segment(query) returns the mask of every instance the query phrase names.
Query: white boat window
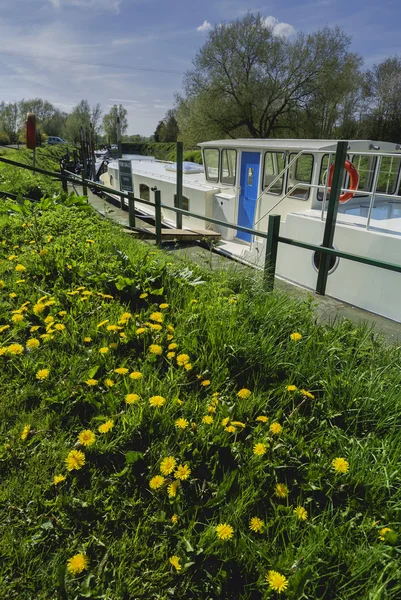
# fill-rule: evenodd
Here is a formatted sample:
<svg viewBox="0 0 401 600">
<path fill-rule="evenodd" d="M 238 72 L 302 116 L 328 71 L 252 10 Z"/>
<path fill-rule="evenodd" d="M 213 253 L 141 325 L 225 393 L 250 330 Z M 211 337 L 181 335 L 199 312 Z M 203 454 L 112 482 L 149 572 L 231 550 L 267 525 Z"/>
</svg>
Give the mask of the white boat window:
<svg viewBox="0 0 401 600">
<path fill-rule="evenodd" d="M 310 184 L 312 180 L 313 162 L 313 155 L 309 154 L 302 154 L 290 168 L 289 171 L 287 183 L 287 193 L 292 189 L 291 193 L 289 193 L 289 197 L 296 198 L 303 200 L 308 200 L 310 193 L 310 188 L 301 184 Z M 297 154 L 290 154 L 289 161 L 293 160 Z"/>
<path fill-rule="evenodd" d="M 236 170 L 237 154 L 236 150 L 232 149 L 222 149 L 221 168 L 221 182 L 227 184 L 231 185 L 235 185 L 236 175 Z"/>
<path fill-rule="evenodd" d="M 189 198 L 183 195 L 182 198 L 182 209 L 185 210 L 189 211 Z M 175 194 L 174 197 L 174 205 L 177 209 L 178 206 L 177 199 L 177 194 Z"/>
<path fill-rule="evenodd" d="M 354 155 L 351 160 L 357 170 L 359 174 L 359 179 L 358 192 L 365 191 L 371 191 L 373 179 L 376 163 L 376 156 L 361 156 L 363 155 L 356 156 Z M 349 182 L 346 184 L 348 186 Z"/>
<path fill-rule="evenodd" d="M 218 149 L 206 148 L 208 149 L 204 149 L 204 163 L 206 178 L 209 181 L 218 183 L 219 179 L 219 155 L 220 153 Z"/>
<path fill-rule="evenodd" d="M 282 193 L 284 174 L 270 187 L 270 185 L 283 170 L 285 162 L 282 153 L 276 152 L 265 152 L 264 162 L 263 189 L 269 187 L 268 194 L 278 195 Z"/>
<path fill-rule="evenodd" d="M 382 193 L 389 194 L 395 194 L 397 185 L 398 176 L 400 168 L 400 159 L 393 157 L 382 157 L 380 167 L 380 169 L 377 186 L 377 191 Z"/>
<path fill-rule="evenodd" d="M 139 191 L 140 198 L 144 200 L 150 201 L 150 191 L 149 186 L 148 186 L 144 184 L 140 184 Z"/>
</svg>

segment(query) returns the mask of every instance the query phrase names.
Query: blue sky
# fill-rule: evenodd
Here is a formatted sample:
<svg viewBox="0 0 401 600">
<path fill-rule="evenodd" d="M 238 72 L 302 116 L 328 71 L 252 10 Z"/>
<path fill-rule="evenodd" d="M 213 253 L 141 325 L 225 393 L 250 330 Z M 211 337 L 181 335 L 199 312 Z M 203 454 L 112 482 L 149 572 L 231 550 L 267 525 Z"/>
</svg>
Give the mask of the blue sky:
<svg viewBox="0 0 401 600">
<path fill-rule="evenodd" d="M 338 25 L 353 38 L 352 50 L 361 54 L 368 68 L 390 55 L 401 54 L 399 27 L 401 20 L 401 2 L 397 0 L 305 0 L 277 0 L 252 4 L 235 0 L 21 0 L 0 0 L 0 101 L 15 101 L 23 98 L 40 97 L 47 99 L 67 112 L 84 97 L 92 104 L 99 102 L 106 113 L 114 103 L 121 103 L 128 109 L 129 133 L 151 134 L 167 109 L 173 106 L 175 93 L 181 90 L 183 73 L 189 68 L 197 50 L 203 43 L 211 25 L 234 20 L 249 11 L 260 12 L 279 35 L 290 36 L 300 31 L 311 32 L 321 27 Z"/>
</svg>

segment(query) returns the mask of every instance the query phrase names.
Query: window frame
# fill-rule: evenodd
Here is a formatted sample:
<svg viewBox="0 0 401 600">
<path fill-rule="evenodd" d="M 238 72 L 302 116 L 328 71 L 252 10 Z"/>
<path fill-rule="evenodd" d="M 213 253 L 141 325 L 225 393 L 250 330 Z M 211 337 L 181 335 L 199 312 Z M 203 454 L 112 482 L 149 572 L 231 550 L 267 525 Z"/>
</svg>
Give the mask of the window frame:
<svg viewBox="0 0 401 600">
<path fill-rule="evenodd" d="M 222 148 L 220 151 L 220 164 L 219 173 L 220 177 L 219 182 L 225 185 L 233 186 L 234 187 L 236 186 L 237 178 L 237 171 L 238 153 L 236 149 L 234 148 Z M 224 181 L 223 180 L 223 153 L 228 151 L 233 152 L 235 152 L 235 169 L 234 182 L 232 183 L 228 183 Z M 228 160 L 227 163 L 228 165 Z"/>
<path fill-rule="evenodd" d="M 295 169 L 295 177 L 297 172 L 298 164 L 298 160 L 303 157 L 311 156 L 312 158 L 310 181 L 308 182 L 300 180 L 299 182 L 302 186 L 302 184 L 308 184 L 306 183 L 312 184 L 313 174 L 315 162 L 315 155 L 312 153 L 305 153 L 298 157 L 296 162 Z M 305 198 L 300 198 L 297 196 L 289 195 L 286 197 L 293 199 L 302 201 L 306 201 L 310 199 L 311 188 L 304 188 L 308 193 Z M 290 152 L 288 156 L 288 163 L 290 163 L 293 157 L 297 155 L 297 152 Z M 288 172 L 286 183 L 286 196 L 289 191 L 289 174 Z"/>
<path fill-rule="evenodd" d="M 206 180 L 210 182 L 211 183 L 219 183 L 220 181 L 220 175 L 221 171 L 220 167 L 221 155 L 221 149 L 216 147 L 208 147 L 203 149 L 203 160 Z M 217 178 L 216 180 L 208 178 L 208 173 L 206 157 L 205 158 L 206 152 L 206 151 L 210 150 L 216 150 L 218 153 L 218 169 Z"/>
<path fill-rule="evenodd" d="M 265 177 L 266 155 L 269 154 L 278 154 L 285 155 L 285 158 L 283 159 L 284 167 L 285 170 L 286 166 L 286 160 L 287 156 L 285 151 L 273 150 L 268 150 L 264 153 L 263 158 L 263 162 L 262 185 L 262 190 L 263 192 L 266 188 L 265 183 L 264 185 Z M 281 190 L 278 192 L 274 192 L 270 190 L 269 190 L 268 194 L 280 196 L 283 192 L 284 184 L 286 177 L 286 172 L 284 172 L 282 178 L 281 186 Z"/>
<path fill-rule="evenodd" d="M 182 209 L 185 210 L 189 211 L 190 201 L 190 200 L 187 196 L 183 194 L 182 197 Z M 174 194 L 174 207 L 177 208 L 178 208 L 177 199 L 177 194 Z M 184 206 L 184 199 L 187 203 L 187 207 Z M 187 217 L 187 215 L 183 215 L 183 216 Z"/>
<path fill-rule="evenodd" d="M 144 183 L 140 183 L 139 186 L 139 197 L 143 200 L 151 202 L 150 187 L 150 186 Z M 142 198 L 141 193 L 141 187 L 147 187 L 148 189 L 148 198 Z"/>
<path fill-rule="evenodd" d="M 389 192 L 382 191 L 378 190 L 378 188 L 376 185 L 376 194 L 400 195 L 396 192 L 398 192 L 401 184 L 399 183 L 400 181 L 401 165 L 401 156 L 396 158 L 394 157 L 382 157 L 382 159 L 380 165 L 380 170 L 383 162 L 383 158 L 387 158 L 389 159 L 393 158 L 394 160 L 399 161 L 398 168 L 398 170 L 395 178 L 394 179 L 394 184 L 393 191 Z M 380 171 L 379 170 L 378 178 L 379 180 L 380 175 Z M 379 182 L 377 179 L 377 186 Z"/>
</svg>

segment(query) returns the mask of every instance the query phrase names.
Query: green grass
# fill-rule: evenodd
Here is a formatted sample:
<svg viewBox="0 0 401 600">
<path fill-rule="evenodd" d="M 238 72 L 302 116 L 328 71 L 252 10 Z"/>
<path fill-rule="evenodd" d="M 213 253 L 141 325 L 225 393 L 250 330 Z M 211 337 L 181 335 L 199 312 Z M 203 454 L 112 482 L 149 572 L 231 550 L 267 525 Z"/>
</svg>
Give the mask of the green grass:
<svg viewBox="0 0 401 600">
<path fill-rule="evenodd" d="M 317 326 L 310 303 L 296 301 L 279 292 L 265 294 L 259 274 L 230 271 L 212 274 L 130 238 L 72 198 L 64 205 L 45 200 L 33 206 L 4 203 L 0 223 L 0 280 L 0 325 L 11 325 L 0 334 L 0 349 L 36 337 L 41 345 L 20 355 L 1 354 L 0 451 L 0 598 L 37 600 L 95 598 L 126 600 L 133 598 L 238 599 L 398 599 L 401 595 L 399 528 L 401 502 L 400 473 L 401 355 L 399 349 L 386 347 L 369 329 L 346 322 L 333 326 Z M 191 468 L 190 478 L 181 482 L 176 497 L 167 495 L 167 480 L 159 491 L 150 489 L 149 481 L 160 472 L 160 461 L 168 455 Z M 87 461 L 81 469 L 68 472 L 64 461 L 85 428 L 96 433 L 96 444 L 83 449 Z M 81 551 L 90 559 L 88 569 L 75 577 L 66 570 L 67 560 Z M 273 569 L 288 578 L 288 589 L 280 595 L 268 588 L 265 575 Z M 188 354 L 192 369 L 188 371 L 167 355 L 169 343 L 177 343 L 176 353 Z M 229 523 L 234 532 L 231 540 L 220 541 L 215 533 L 218 523 Z M 341 456 L 350 463 L 347 474 L 335 474 L 331 460 Z M 48 316 L 66 327 L 45 339 Z M 125 311 L 132 315 L 121 331 L 107 331 L 107 326 L 118 323 Z M 116 366 L 143 373 L 139 381 L 114 372 Z M 261 533 L 250 531 L 249 520 L 256 515 L 265 523 Z M 153 312 L 164 313 L 160 332 L 151 328 Z M 13 323 L 11 315 L 27 301 L 23 322 Z M 292 510 L 301 505 L 309 512 L 307 521 L 299 521 Z M 289 487 L 287 498 L 278 498 L 274 488 L 279 482 Z M 115 426 L 106 434 L 98 433 L 98 426 L 112 418 Z M 148 400 L 158 394 L 167 400 L 161 408 L 152 407 Z M 34 306 L 45 296 L 55 301 L 41 312 Z M 130 406 L 124 400 L 127 393 L 137 393 L 142 400 Z M 169 563 L 170 556 L 179 556 L 182 568 L 178 573 Z M 252 453 L 256 442 L 267 446 L 263 457 Z M 163 347 L 160 357 L 149 353 L 151 343 Z M 284 427 L 278 436 L 269 431 L 273 421 Z M 49 368 L 49 377 L 39 382 L 36 372 Z M 243 422 L 230 433 L 221 423 Z M 174 424 L 179 417 L 189 422 L 183 431 Z M 381 541 L 378 533 L 384 526 L 393 530 Z M 236 395 L 243 387 L 252 392 L 245 400 Z M 65 474 L 67 479 L 55 487 L 53 476 Z M 32 426 L 27 439 L 20 439 L 24 426 Z M 298 331 L 303 338 L 295 343 L 289 336 Z M 91 377 L 99 382 L 93 388 L 84 383 Z M 212 425 L 202 422 L 205 415 L 214 416 Z M 27 267 L 22 274 L 15 271 L 16 263 Z M 268 417 L 267 424 L 256 420 L 262 414 Z M 109 377 L 116 383 L 110 388 L 104 383 Z M 309 391 L 315 399 L 307 398 L 300 390 Z M 110 347 L 104 356 L 98 350 Z"/>
</svg>

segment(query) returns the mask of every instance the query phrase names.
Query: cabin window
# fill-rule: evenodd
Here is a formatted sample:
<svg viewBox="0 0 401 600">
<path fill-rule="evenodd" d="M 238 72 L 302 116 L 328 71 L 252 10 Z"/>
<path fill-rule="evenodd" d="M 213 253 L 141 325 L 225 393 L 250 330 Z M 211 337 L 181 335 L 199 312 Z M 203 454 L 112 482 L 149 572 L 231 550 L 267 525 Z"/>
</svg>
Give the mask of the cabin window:
<svg viewBox="0 0 401 600">
<path fill-rule="evenodd" d="M 376 163 L 376 157 L 372 156 L 364 156 L 360 155 L 356 156 L 354 155 L 351 160 L 357 170 L 359 174 L 359 181 L 358 190 L 359 192 L 363 191 L 368 192 L 372 190 L 372 186 Z M 346 186 L 350 185 L 348 176 Z"/>
<path fill-rule="evenodd" d="M 396 191 L 398 178 L 400 167 L 400 159 L 393 157 L 382 157 L 380 167 L 380 169 L 377 186 L 377 191 L 382 193 L 389 194 L 394 194 Z"/>
<path fill-rule="evenodd" d="M 272 185 L 272 183 L 283 170 L 285 163 L 283 154 L 278 152 L 269 152 L 265 153 L 264 162 L 263 189 L 269 187 L 268 193 L 278 195 L 282 193 L 284 174 L 282 174 L 278 180 Z"/>
<path fill-rule="evenodd" d="M 182 209 L 188 211 L 189 211 L 189 199 L 185 196 L 183 194 L 182 199 Z M 177 196 L 175 193 L 174 198 L 174 205 L 176 208 L 178 207 Z"/>
<path fill-rule="evenodd" d="M 235 185 L 236 175 L 236 170 L 237 154 L 236 150 L 230 149 L 222 149 L 221 168 L 221 182 L 227 184 L 231 185 Z"/>
<path fill-rule="evenodd" d="M 208 148 L 204 150 L 204 162 L 206 178 L 208 181 L 217 183 L 219 180 L 219 163 L 220 153 L 218 149 Z"/>
<path fill-rule="evenodd" d="M 144 184 L 140 184 L 139 189 L 140 198 L 147 201 L 150 201 L 150 191 L 149 186 L 148 186 Z"/>
<path fill-rule="evenodd" d="M 296 198 L 303 200 L 308 200 L 310 193 L 310 188 L 301 184 L 310 184 L 312 180 L 313 164 L 313 155 L 309 154 L 302 154 L 290 168 L 287 185 L 287 194 L 291 189 L 293 190 L 289 193 L 289 197 Z M 296 154 L 291 154 L 289 158 L 290 161 L 295 158 Z"/>
</svg>

